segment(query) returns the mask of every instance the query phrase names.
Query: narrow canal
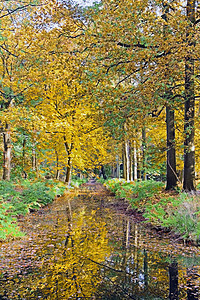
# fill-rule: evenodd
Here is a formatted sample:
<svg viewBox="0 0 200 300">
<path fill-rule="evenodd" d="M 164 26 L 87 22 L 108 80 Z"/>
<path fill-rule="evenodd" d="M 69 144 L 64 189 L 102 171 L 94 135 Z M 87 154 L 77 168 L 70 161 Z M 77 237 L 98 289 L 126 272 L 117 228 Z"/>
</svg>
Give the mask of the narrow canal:
<svg viewBox="0 0 200 300">
<path fill-rule="evenodd" d="M 133 217 L 123 213 L 119 208 L 115 199 L 99 183 L 90 183 L 79 190 L 67 192 L 63 197 L 57 199 L 49 206 L 22 219 L 20 223 L 23 230 L 27 232 L 25 238 L 8 243 L 2 243 L 0 251 L 0 300 L 25 299 L 50 299 L 54 300 L 71 299 L 142 299 L 148 300 L 155 299 L 182 299 L 193 300 L 198 299 L 198 289 L 200 280 L 200 251 L 197 247 L 184 246 L 168 239 L 157 236 L 151 231 L 135 221 Z"/>
</svg>

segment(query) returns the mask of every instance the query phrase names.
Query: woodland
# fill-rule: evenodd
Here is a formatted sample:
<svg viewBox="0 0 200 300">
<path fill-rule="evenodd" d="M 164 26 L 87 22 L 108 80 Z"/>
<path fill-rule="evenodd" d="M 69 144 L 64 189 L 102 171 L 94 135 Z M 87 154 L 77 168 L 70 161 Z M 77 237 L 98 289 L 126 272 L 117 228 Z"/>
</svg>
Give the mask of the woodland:
<svg viewBox="0 0 200 300">
<path fill-rule="evenodd" d="M 112 177 L 123 177 L 127 181 L 153 179 L 166 180 L 166 190 L 175 189 L 178 183 L 186 191 L 195 191 L 199 173 L 199 109 L 199 9 L 198 2 L 194 0 L 186 1 L 120 1 L 104 0 L 91 6 L 83 8 L 72 2 L 51 0 L 51 1 L 40 0 L 14 1 L 0 1 L 0 87 L 1 165 L 1 175 L 4 181 L 21 176 L 26 178 L 31 176 L 57 178 L 69 183 L 71 175 L 83 176 L 91 172 L 98 173 L 99 169 L 105 178 L 105 171 Z"/>
<path fill-rule="evenodd" d="M 0 274 L 0 298 L 5 299 L 38 299 L 43 297 L 55 299 L 88 298 L 95 294 L 109 297 L 111 287 L 117 295 L 119 283 L 124 281 L 125 298 L 115 299 L 135 299 L 136 286 L 141 297 L 150 290 L 152 296 L 174 299 L 198 299 L 199 269 L 200 221 L 200 53 L 200 2 L 193 0 L 102 0 L 84 7 L 71 0 L 0 0 L 0 235 L 2 267 Z M 132 298 L 127 296 L 127 281 L 131 287 Z M 172 278 L 175 283 L 176 290 L 172 291 Z M 188 264 L 181 265 L 183 256 Z M 139 230 L 141 222 L 146 231 Z M 179 266 L 179 292 L 178 288 L 178 262 Z M 100 274 L 105 273 L 105 282 Z M 161 256 L 162 248 L 165 258 Z"/>
<path fill-rule="evenodd" d="M 125 295 L 112 299 L 136 299 L 136 289 L 140 299 L 167 299 L 198 299 L 200 266 L 199 259 L 200 231 L 200 62 L 200 7 L 197 0 L 105 0 L 83 7 L 71 0 L 1 0 L 0 5 L 0 233 L 0 254 L 1 258 L 0 283 L 0 299 L 47 299 L 90 298 L 94 295 L 107 299 L 112 295 Z"/>
</svg>

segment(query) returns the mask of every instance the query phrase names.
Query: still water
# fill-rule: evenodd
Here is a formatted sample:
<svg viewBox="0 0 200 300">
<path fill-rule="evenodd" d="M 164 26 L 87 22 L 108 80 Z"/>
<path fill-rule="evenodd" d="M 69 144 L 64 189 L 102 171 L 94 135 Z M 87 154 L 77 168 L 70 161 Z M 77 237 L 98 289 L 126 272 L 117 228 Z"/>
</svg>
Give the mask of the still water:
<svg viewBox="0 0 200 300">
<path fill-rule="evenodd" d="M 198 289 L 200 281 L 200 252 L 198 248 L 186 246 L 158 237 L 144 226 L 137 224 L 132 217 L 124 214 L 115 208 L 115 199 L 107 194 L 102 187 L 96 185 L 88 186 L 81 191 L 73 191 L 58 199 L 51 205 L 41 211 L 22 219 L 21 224 L 22 229 L 27 232 L 26 237 L 21 240 L 1 244 L 0 255 L 0 300 L 25 299 L 50 299 L 54 300 L 71 299 L 137 299 L 143 300 L 180 299 L 194 300 L 198 299 Z"/>
</svg>

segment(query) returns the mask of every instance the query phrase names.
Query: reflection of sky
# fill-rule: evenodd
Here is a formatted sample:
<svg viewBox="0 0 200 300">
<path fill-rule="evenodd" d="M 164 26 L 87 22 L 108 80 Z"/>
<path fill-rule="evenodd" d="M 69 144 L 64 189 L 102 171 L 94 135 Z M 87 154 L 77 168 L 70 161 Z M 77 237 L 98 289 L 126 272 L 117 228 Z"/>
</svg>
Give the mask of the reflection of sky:
<svg viewBox="0 0 200 300">
<path fill-rule="evenodd" d="M 98 0 L 94 1 L 96 0 L 74 0 L 74 2 L 82 6 L 89 6 L 93 4 L 95 2 L 101 2 Z"/>
</svg>

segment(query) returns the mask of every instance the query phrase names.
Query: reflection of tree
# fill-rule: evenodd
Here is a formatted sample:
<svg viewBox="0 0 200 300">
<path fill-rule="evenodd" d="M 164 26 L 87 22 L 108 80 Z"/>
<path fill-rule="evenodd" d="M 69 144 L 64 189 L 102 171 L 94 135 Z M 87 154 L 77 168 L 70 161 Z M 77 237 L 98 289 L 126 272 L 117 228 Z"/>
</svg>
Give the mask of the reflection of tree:
<svg viewBox="0 0 200 300">
<path fill-rule="evenodd" d="M 109 209 L 107 212 L 103 206 L 95 212 L 90 213 L 91 206 L 96 208 L 95 198 L 88 197 L 88 202 L 85 208 L 86 212 L 79 208 L 84 206 L 86 202 L 80 203 L 82 198 L 78 197 L 78 209 L 75 202 L 71 200 L 72 210 L 69 201 L 66 212 L 66 202 L 59 201 L 54 204 L 54 213 L 50 219 L 48 215 L 48 222 L 43 221 L 41 235 L 45 239 L 33 242 L 37 245 L 36 260 L 29 268 L 24 267 L 22 274 L 16 267 L 16 276 L 0 278 L 0 299 L 45 299 L 59 300 L 66 299 L 92 299 L 93 294 L 98 299 L 121 299 L 144 299 L 148 300 L 159 299 L 178 299 L 178 282 L 179 284 L 179 299 L 198 300 L 197 293 L 199 267 L 196 269 L 189 267 L 199 263 L 196 255 L 194 261 L 187 261 L 186 265 L 179 259 L 179 270 L 176 261 L 169 263 L 167 254 L 162 252 L 159 242 L 147 234 L 143 236 L 138 224 L 132 222 L 131 217 L 113 216 Z M 110 234 L 108 247 L 107 230 Z M 27 253 L 28 261 L 32 253 Z M 72 215 L 75 208 L 78 212 Z M 187 284 L 185 277 L 187 269 Z M 84 202 L 86 197 L 84 194 Z"/>
<path fill-rule="evenodd" d="M 113 243 L 114 250 L 113 248 L 112 254 L 107 262 L 107 266 L 104 266 L 101 271 L 103 275 L 104 280 L 98 287 L 96 294 L 100 299 L 146 299 L 150 300 L 157 298 L 167 299 L 168 293 L 168 282 L 167 263 L 163 263 L 159 252 L 147 252 L 142 245 L 142 241 L 140 229 L 138 225 L 130 221 L 132 220 L 128 217 L 121 219 L 121 224 L 118 223 L 118 228 L 121 228 L 121 232 L 119 229 L 115 234 L 115 242 L 117 239 L 120 243 Z M 112 266 L 112 271 L 107 267 Z"/>
<path fill-rule="evenodd" d="M 191 268 L 187 268 L 187 300 L 197 300 L 199 299 L 198 294 L 199 296 L 198 288 L 198 284 L 197 286 L 196 280 L 199 276 L 196 271 L 195 267 L 189 267 Z"/>
<path fill-rule="evenodd" d="M 148 259 L 147 252 L 144 248 L 144 284 L 147 289 L 148 286 Z"/>
<path fill-rule="evenodd" d="M 43 260 L 41 267 L 34 275 L 30 275 L 25 278 L 16 281 L 15 289 L 18 289 L 18 295 L 24 299 L 70 299 L 89 298 L 93 295 L 95 290 L 101 279 L 99 272 L 100 266 L 107 255 L 110 255 L 110 249 L 108 245 L 107 230 L 104 223 L 96 217 L 95 211 L 89 216 L 83 211 L 78 214 L 73 214 L 73 225 L 72 227 L 70 218 L 68 219 L 67 234 L 66 231 L 66 222 L 64 228 L 62 229 L 66 234 L 66 240 L 56 240 L 56 242 L 52 241 L 52 244 L 48 244 L 37 253 Z M 20 283 L 20 291 L 17 284 Z M 10 294 L 13 292 L 8 288 Z M 11 298 L 15 300 L 19 298 Z"/>
<path fill-rule="evenodd" d="M 172 300 L 178 300 L 178 262 L 177 264 L 176 260 L 173 260 L 171 264 L 170 262 L 169 269 L 169 299 Z"/>
<path fill-rule="evenodd" d="M 126 237 L 126 247 L 127 249 L 130 245 L 130 220 L 128 217 L 127 222 Z"/>
<path fill-rule="evenodd" d="M 50 289 L 52 296 L 56 291 L 59 295 L 58 299 L 64 299 L 80 297 L 91 297 L 97 284 L 99 283 L 100 279 L 98 275 L 99 266 L 93 262 L 100 262 L 104 261 L 106 255 L 109 254 L 109 249 L 107 245 L 107 232 L 104 223 L 96 220 L 94 211 L 90 217 L 85 216 L 84 211 L 80 215 L 76 216 L 74 214 L 73 220 L 76 220 L 70 233 L 68 229 L 67 238 L 65 242 L 66 248 L 62 255 L 55 253 L 48 265 L 47 275 L 44 277 L 43 282 L 42 294 L 47 293 Z M 58 286 L 56 287 L 56 282 Z"/>
</svg>

